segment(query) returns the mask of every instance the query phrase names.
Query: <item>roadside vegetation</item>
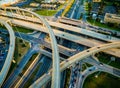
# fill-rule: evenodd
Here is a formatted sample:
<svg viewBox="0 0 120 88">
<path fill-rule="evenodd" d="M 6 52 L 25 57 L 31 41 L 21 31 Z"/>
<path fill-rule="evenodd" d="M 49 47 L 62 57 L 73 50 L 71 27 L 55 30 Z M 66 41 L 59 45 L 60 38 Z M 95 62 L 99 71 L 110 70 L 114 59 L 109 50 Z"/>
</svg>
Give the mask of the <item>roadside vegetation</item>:
<svg viewBox="0 0 120 88">
<path fill-rule="evenodd" d="M 13 26 L 13 30 L 17 32 L 30 33 L 34 32 L 33 31 L 33 30 L 21 27 L 16 26 L 18 27 L 14 26 Z"/>
<path fill-rule="evenodd" d="M 52 16 L 56 14 L 59 10 L 63 8 L 63 6 L 67 3 L 65 2 L 64 4 L 60 4 L 60 6 L 56 9 L 55 10 L 49 9 L 42 9 L 34 11 L 35 12 L 40 15 L 47 16 Z"/>
<path fill-rule="evenodd" d="M 32 33 L 33 31 L 33 30 L 21 27 L 17 26 L 12 26 L 12 27 L 15 32 L 19 32 L 28 33 Z M 1 30 L 3 27 L 3 29 L 7 29 L 3 26 L 0 26 Z"/>
<path fill-rule="evenodd" d="M 85 62 L 82 66 L 82 71 L 86 70 L 88 67 L 92 67 L 93 65 L 86 63 Z"/>
<path fill-rule="evenodd" d="M 106 25 L 108 24 L 101 23 L 90 18 L 88 18 L 87 21 L 88 22 L 92 25 L 97 26 L 104 28 L 106 28 L 112 30 L 120 31 L 119 27 L 118 29 L 114 24 L 114 26 L 110 24 Z"/>
<path fill-rule="evenodd" d="M 66 69 L 66 75 L 65 84 L 65 88 L 69 88 L 69 84 L 71 72 L 71 69 Z"/>
<path fill-rule="evenodd" d="M 86 12 L 87 16 L 87 22 L 91 24 L 92 25 L 101 27 L 106 28 L 112 30 L 120 31 L 120 25 L 117 23 L 109 23 L 111 22 L 105 23 L 104 21 L 104 17 L 105 15 L 104 14 L 108 13 L 109 10 L 105 10 L 105 7 L 109 6 L 107 7 L 112 6 L 116 8 L 114 11 L 116 10 L 116 11 L 119 15 L 120 12 L 118 6 L 119 8 L 120 4 L 118 1 L 114 0 L 109 0 L 111 1 L 107 0 L 101 0 L 101 2 L 97 3 L 85 1 L 84 4 L 84 8 Z M 96 17 L 93 18 L 93 14 L 96 14 Z M 95 8 L 97 9 L 99 10 L 95 10 Z M 97 7 L 94 6 L 97 5 Z M 116 14 L 115 12 L 114 14 Z"/>
<path fill-rule="evenodd" d="M 118 78 L 110 74 L 102 72 L 101 72 L 96 79 L 95 75 L 99 74 L 98 73 L 97 71 L 96 73 L 92 74 L 87 77 L 83 86 L 83 88 L 120 88 L 120 78 Z"/>
<path fill-rule="evenodd" d="M 36 11 L 35 11 L 37 14 L 45 16 L 52 16 L 58 11 L 56 10 L 51 10 L 44 9 Z"/>
<path fill-rule="evenodd" d="M 99 53 L 99 54 L 94 55 L 98 57 L 96 58 L 98 58 L 100 62 L 107 64 L 108 64 L 108 61 L 109 63 L 111 59 L 112 56 L 113 58 L 113 56 L 103 53 Z M 109 64 L 109 65 L 114 67 L 120 69 L 120 58 L 114 57 L 115 58 L 115 61 L 111 61 L 111 64 L 110 62 Z"/>
</svg>

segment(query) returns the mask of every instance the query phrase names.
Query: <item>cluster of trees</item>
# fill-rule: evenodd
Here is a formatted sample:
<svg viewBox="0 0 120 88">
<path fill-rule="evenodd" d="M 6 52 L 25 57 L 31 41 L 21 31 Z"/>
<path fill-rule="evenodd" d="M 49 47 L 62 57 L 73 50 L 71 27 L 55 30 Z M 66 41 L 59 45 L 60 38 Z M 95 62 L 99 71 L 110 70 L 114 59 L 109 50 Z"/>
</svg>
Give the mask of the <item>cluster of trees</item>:
<svg viewBox="0 0 120 88">
<path fill-rule="evenodd" d="M 46 0 L 34 0 L 35 2 L 40 3 Z"/>
<path fill-rule="evenodd" d="M 89 14 L 91 12 L 92 8 L 92 2 L 86 2 L 84 3 L 85 9 L 85 11 L 89 12 L 87 13 Z"/>
</svg>

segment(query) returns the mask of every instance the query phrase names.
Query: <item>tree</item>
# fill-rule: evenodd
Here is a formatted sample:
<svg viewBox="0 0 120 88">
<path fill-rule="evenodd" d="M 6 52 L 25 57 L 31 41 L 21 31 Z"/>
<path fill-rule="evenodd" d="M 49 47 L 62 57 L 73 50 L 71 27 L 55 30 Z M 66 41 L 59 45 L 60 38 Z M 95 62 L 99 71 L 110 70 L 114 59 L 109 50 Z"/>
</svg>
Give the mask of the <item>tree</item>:
<svg viewBox="0 0 120 88">
<path fill-rule="evenodd" d="M 22 47 L 26 47 L 26 45 L 24 44 L 22 44 Z"/>
<path fill-rule="evenodd" d="M 88 4 L 88 11 L 89 15 L 92 9 L 92 3 L 90 1 Z"/>
<path fill-rule="evenodd" d="M 40 3 L 40 4 L 44 1 L 46 0 L 33 0 L 36 2 Z"/>
</svg>

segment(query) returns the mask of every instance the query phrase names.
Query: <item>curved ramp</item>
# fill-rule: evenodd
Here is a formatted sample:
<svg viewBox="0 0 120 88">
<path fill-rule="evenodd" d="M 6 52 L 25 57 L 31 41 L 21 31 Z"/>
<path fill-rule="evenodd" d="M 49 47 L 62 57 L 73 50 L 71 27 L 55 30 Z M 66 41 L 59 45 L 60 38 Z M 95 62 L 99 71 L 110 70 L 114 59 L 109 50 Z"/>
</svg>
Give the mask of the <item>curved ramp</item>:
<svg viewBox="0 0 120 88">
<path fill-rule="evenodd" d="M 44 21 L 46 20 L 41 16 L 31 11 L 29 11 L 25 9 L 18 8 L 14 7 L 3 7 L 2 9 L 6 10 L 4 11 L 8 10 L 14 13 L 15 12 L 20 14 L 27 15 L 26 13 L 30 14 L 27 16 L 36 17 L 39 19 L 40 19 L 40 20 L 43 24 L 43 26 L 45 26 L 49 33 L 50 38 L 51 42 L 52 50 L 53 66 L 51 67 L 53 67 L 52 80 L 52 86 L 50 87 L 55 88 L 59 88 L 60 86 L 60 62 L 59 58 L 60 60 L 59 56 L 57 44 L 53 30 L 51 28 L 47 22 L 48 21 Z"/>
<path fill-rule="evenodd" d="M 13 29 L 11 28 L 9 24 L 1 20 L 0 19 L 0 23 L 4 25 L 8 31 L 10 36 L 10 41 L 8 53 L 4 64 L 2 69 L 0 73 L 0 88 L 5 79 L 9 70 L 12 60 L 14 54 L 15 44 L 15 37 Z"/>
<path fill-rule="evenodd" d="M 67 60 L 60 63 L 60 71 L 62 71 L 66 69 L 66 68 L 79 61 L 93 54 L 101 51 L 104 50 L 111 48 L 120 47 L 120 42 L 115 42 L 113 43 L 105 44 L 94 47 L 83 51 L 84 52 L 81 52 L 71 57 Z M 51 78 L 52 68 L 49 73 L 51 74 L 45 74 L 36 81 L 29 87 L 31 88 L 41 88 L 46 82 L 50 81 Z"/>
</svg>

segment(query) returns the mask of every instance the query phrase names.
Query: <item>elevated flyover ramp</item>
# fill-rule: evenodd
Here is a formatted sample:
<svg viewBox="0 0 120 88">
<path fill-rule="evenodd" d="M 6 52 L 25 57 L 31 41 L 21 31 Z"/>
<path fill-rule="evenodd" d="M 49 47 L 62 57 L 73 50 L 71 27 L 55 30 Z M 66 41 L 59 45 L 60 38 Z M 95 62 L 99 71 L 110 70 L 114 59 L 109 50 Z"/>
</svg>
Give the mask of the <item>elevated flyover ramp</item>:
<svg viewBox="0 0 120 88">
<path fill-rule="evenodd" d="M 53 27 L 53 31 L 55 35 L 55 36 L 68 40 L 76 43 L 81 44 L 88 47 L 93 47 L 101 44 L 105 44 L 106 43 L 100 40 L 95 40 L 94 38 L 92 39 L 93 38 L 89 39 L 91 38 L 86 38 L 81 36 L 75 35 L 68 33 L 67 33 L 63 31 L 58 30 L 54 28 Z M 23 27 L 34 30 L 41 31 L 47 33 L 48 33 L 47 29 L 44 27 L 36 23 L 32 22 L 27 22 L 29 21 L 25 22 L 27 21 L 17 19 L 4 18 L 4 19 L 6 19 L 6 22 L 8 20 L 13 24 Z M 113 48 L 106 50 L 104 50 L 105 53 L 110 54 L 115 56 L 120 57 L 120 53 L 119 55 L 120 49 L 114 48 L 116 49 L 111 49 Z M 109 42 L 120 41 L 119 39 L 112 41 L 112 39 L 108 39 L 111 40 L 107 42 Z M 3 19 L 3 16 L 2 18 L 0 19 Z M 32 26 L 29 26 L 30 25 Z"/>
<path fill-rule="evenodd" d="M 65 61 L 61 62 L 60 65 L 60 70 L 61 72 L 66 69 L 66 68 L 71 66 L 73 64 L 83 59 L 84 59 L 89 56 L 93 54 L 101 51 L 104 50 L 111 48 L 120 47 L 120 42 L 113 42 L 115 43 L 110 43 L 97 46 L 91 48 L 83 51 L 84 52 L 81 52 L 71 57 Z M 50 81 L 51 78 L 52 68 L 49 72 L 49 74 L 45 74 L 36 81 L 29 87 L 31 88 L 39 88 L 43 86 L 46 82 Z"/>
<path fill-rule="evenodd" d="M 120 40 L 120 39 L 116 38 L 111 36 L 111 38 L 107 38 L 109 37 L 103 34 L 98 33 L 90 30 L 86 30 L 81 28 L 69 25 L 57 22 L 50 21 L 46 21 L 50 24 L 50 26 L 57 28 L 62 28 L 62 29 L 70 31 L 81 34 L 91 37 L 93 37 L 93 38 L 106 41 L 111 42 L 115 41 Z M 4 12 L 5 11 L 0 11 L 0 15 L 3 17 L 8 17 L 21 20 L 26 21 L 33 22 L 35 24 L 39 24 L 40 23 L 41 25 L 41 22 L 38 18 L 26 16 L 22 14 L 14 13 L 8 12 L 10 11 Z"/>
<path fill-rule="evenodd" d="M 15 46 L 15 37 L 14 32 L 10 25 L 2 20 L 0 20 L 0 23 L 5 26 L 9 33 L 10 41 L 8 52 L 7 56 L 2 69 L 0 73 L 0 86 L 1 88 L 2 84 L 4 81 L 6 77 L 8 72 L 11 65 L 11 63 L 13 58 Z"/>
<path fill-rule="evenodd" d="M 21 9 L 16 7 L 1 7 L 0 9 L 4 11 L 6 14 L 10 15 L 10 13 L 7 11 L 11 11 L 12 13 L 12 14 L 17 13 L 18 14 L 22 14 L 24 16 L 28 16 L 29 18 L 36 17 L 44 26 L 47 30 L 50 37 L 52 49 L 53 67 L 54 71 L 53 69 L 53 73 L 52 80 L 53 78 L 52 83 L 52 88 L 59 88 L 60 84 L 60 74 L 59 61 L 60 63 L 59 57 L 57 43 L 53 32 L 51 28 L 48 23 L 49 22 L 46 22 L 44 18 L 41 16 L 33 12 L 29 11 L 25 9 Z M 14 17 L 13 14 L 12 17 Z"/>
</svg>

